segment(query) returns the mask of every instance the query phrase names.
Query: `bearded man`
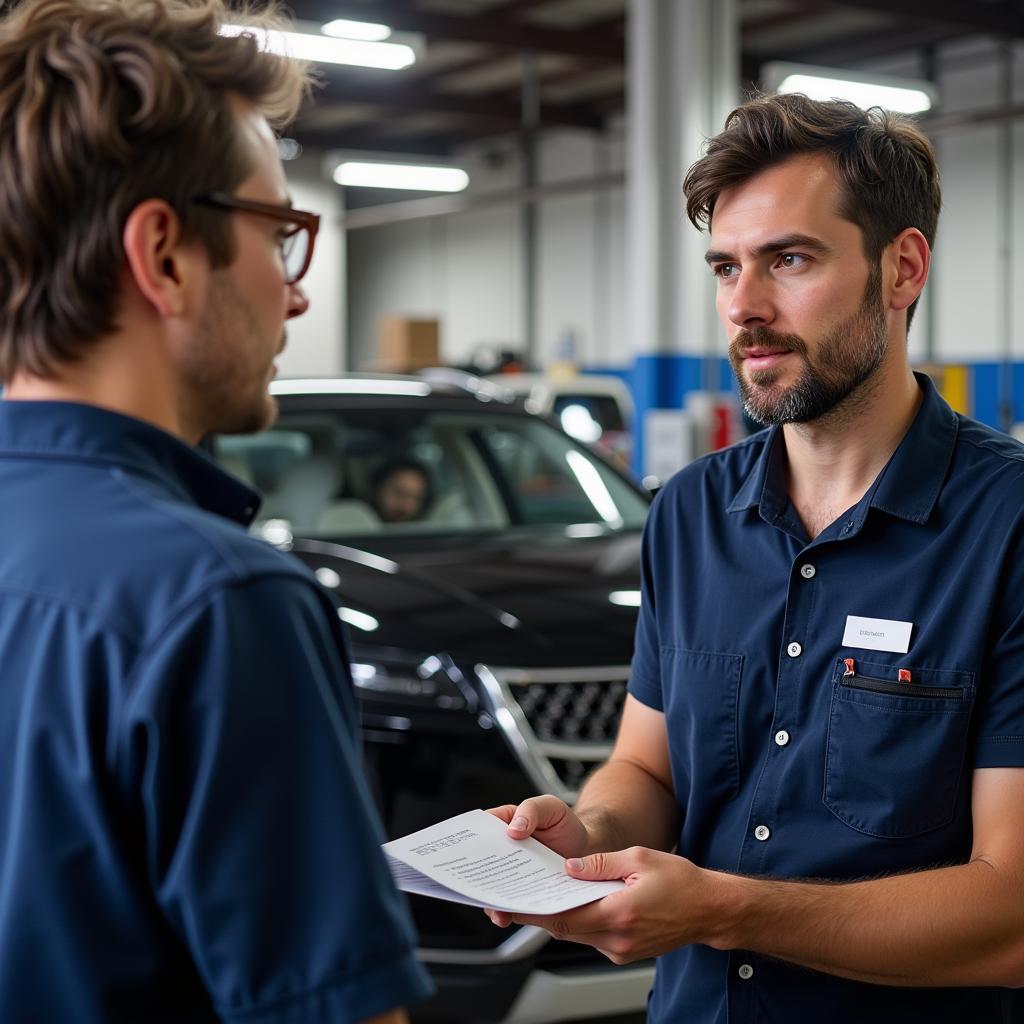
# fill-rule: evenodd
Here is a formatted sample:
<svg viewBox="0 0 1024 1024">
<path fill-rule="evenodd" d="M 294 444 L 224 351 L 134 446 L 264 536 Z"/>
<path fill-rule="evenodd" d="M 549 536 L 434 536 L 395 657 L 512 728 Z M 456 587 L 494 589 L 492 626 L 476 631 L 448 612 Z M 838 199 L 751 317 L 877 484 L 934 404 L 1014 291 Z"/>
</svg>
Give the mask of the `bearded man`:
<svg viewBox="0 0 1024 1024">
<path fill-rule="evenodd" d="M 559 937 L 589 943 L 617 962 L 659 957 L 648 1020 L 697 1024 L 798 1021 L 979 1024 L 1024 1020 L 1024 898 L 1024 446 L 951 410 L 926 377 L 911 373 L 906 332 L 928 273 L 940 204 L 937 166 L 929 142 L 912 124 L 884 112 L 796 96 L 755 98 L 734 111 L 683 184 L 691 221 L 711 229 L 707 263 L 717 279 L 717 305 L 747 413 L 770 428 L 686 467 L 657 495 L 644 538 L 642 602 L 629 693 L 612 758 L 587 782 L 573 811 L 551 795 L 496 809 L 516 838 L 532 835 L 569 858 L 567 870 L 580 879 L 625 879 L 626 890 L 553 918 L 490 913 L 497 924 L 537 923 Z"/>
</svg>

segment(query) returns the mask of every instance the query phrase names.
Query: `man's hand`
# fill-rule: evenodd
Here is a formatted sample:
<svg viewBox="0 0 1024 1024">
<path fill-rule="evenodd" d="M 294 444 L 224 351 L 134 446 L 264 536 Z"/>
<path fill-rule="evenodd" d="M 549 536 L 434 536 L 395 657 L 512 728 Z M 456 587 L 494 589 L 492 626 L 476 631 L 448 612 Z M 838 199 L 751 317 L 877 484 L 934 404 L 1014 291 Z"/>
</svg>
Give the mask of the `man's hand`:
<svg viewBox="0 0 1024 1024">
<path fill-rule="evenodd" d="M 567 861 L 566 870 L 573 877 L 590 880 L 622 879 L 628 888 L 590 904 L 552 916 L 523 915 L 491 910 L 486 911 L 492 922 L 504 928 L 512 923 L 542 927 L 555 938 L 591 945 L 617 965 L 660 955 L 685 944 L 711 941 L 715 916 L 714 909 L 718 887 L 729 877 L 702 870 L 682 857 L 638 847 L 618 852 L 604 853 Z"/>
<path fill-rule="evenodd" d="M 505 805 L 487 810 L 508 824 L 507 834 L 512 838 L 521 840 L 531 836 L 563 857 L 581 857 L 589 850 L 589 837 L 586 827 L 567 804 L 555 796 L 546 795 L 527 799 L 518 805 Z"/>
</svg>

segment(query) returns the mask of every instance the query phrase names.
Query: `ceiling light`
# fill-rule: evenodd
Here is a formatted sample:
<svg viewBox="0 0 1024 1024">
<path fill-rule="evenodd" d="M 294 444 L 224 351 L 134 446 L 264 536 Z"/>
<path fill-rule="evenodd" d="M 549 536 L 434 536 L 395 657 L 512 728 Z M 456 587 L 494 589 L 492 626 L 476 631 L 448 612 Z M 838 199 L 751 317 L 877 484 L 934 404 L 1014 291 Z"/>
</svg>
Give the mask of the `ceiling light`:
<svg viewBox="0 0 1024 1024">
<path fill-rule="evenodd" d="M 225 36 L 236 36 L 244 33 L 254 36 L 261 50 L 299 59 L 322 63 L 363 66 L 391 70 L 399 70 L 414 64 L 416 57 L 412 48 L 404 44 L 335 38 L 305 33 L 268 30 L 241 25 L 221 25 L 219 32 Z"/>
<path fill-rule="evenodd" d="M 938 97 L 933 84 L 922 80 L 781 62 L 769 62 L 763 69 L 764 83 L 768 89 L 781 93 L 801 93 L 815 100 L 845 99 L 864 109 L 875 106 L 891 111 L 910 114 L 930 110 Z"/>
<path fill-rule="evenodd" d="M 347 161 L 338 165 L 333 173 L 334 181 L 340 185 L 440 192 L 458 192 L 464 190 L 469 182 L 468 174 L 459 168 L 391 163 L 359 162 Z"/>
<path fill-rule="evenodd" d="M 357 40 L 380 42 L 389 38 L 391 34 L 391 28 L 386 25 L 345 19 L 336 19 L 324 24 L 321 28 L 322 33 L 329 36 Z"/>
</svg>

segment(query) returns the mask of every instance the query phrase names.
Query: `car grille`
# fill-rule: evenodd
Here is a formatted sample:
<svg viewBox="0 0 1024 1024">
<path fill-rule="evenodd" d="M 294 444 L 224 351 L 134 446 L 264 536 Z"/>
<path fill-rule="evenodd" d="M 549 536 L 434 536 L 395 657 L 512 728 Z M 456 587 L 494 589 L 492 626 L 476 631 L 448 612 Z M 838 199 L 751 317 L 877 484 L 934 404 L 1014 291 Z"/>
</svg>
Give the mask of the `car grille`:
<svg viewBox="0 0 1024 1024">
<path fill-rule="evenodd" d="M 566 799 L 574 799 L 586 775 L 610 754 L 621 716 L 627 690 L 628 666 L 595 667 L 587 666 L 573 669 L 492 669 L 487 674 L 493 681 L 494 694 L 511 714 L 504 727 L 539 789 L 554 792 Z"/>
</svg>

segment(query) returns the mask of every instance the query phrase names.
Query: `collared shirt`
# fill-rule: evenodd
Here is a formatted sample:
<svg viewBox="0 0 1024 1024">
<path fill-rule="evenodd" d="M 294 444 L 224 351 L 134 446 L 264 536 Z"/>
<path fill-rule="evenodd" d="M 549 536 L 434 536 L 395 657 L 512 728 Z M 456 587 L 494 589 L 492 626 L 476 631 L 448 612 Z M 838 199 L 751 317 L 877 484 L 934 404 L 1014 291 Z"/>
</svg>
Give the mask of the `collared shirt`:
<svg viewBox="0 0 1024 1024">
<path fill-rule="evenodd" d="M 0 940 L 0 1019 L 6 1022 L 190 1022 L 237 1020 L 252 1024 L 359 1021 L 429 994 L 429 982 L 414 958 L 414 932 L 379 851 L 382 836 L 362 780 L 356 711 L 339 623 L 329 598 L 298 562 L 245 533 L 259 497 L 199 453 L 154 427 L 102 409 L 68 403 L 0 401 Z"/>
<path fill-rule="evenodd" d="M 674 790 L 683 817 L 678 852 L 706 868 L 777 878 L 852 880 L 966 861 L 972 848 L 971 769 L 1024 765 L 1024 447 L 952 411 L 926 378 L 919 378 L 924 400 L 903 442 L 863 498 L 811 541 L 788 500 L 782 434 L 778 427 L 697 461 L 673 478 L 654 502 L 645 537 L 642 604 L 630 693 L 666 716 Z M 1024 1019 L 1020 994 L 998 989 L 916 989 L 867 985 L 797 968 L 752 953 L 690 946 L 660 958 L 649 1019 L 693 1024 L 801 1021 L 977 1024 Z M 890 625 L 856 626 L 848 633 L 848 615 L 889 621 Z M 893 622 L 910 624 L 909 649 L 902 653 Z"/>
</svg>

